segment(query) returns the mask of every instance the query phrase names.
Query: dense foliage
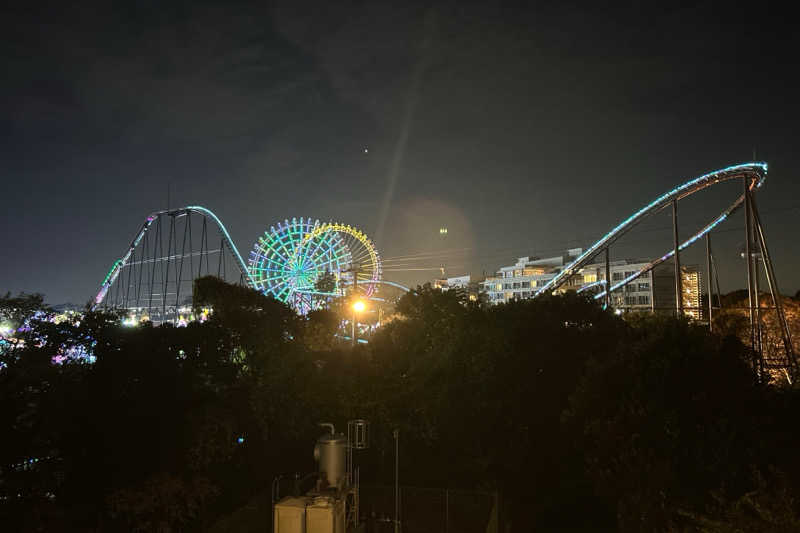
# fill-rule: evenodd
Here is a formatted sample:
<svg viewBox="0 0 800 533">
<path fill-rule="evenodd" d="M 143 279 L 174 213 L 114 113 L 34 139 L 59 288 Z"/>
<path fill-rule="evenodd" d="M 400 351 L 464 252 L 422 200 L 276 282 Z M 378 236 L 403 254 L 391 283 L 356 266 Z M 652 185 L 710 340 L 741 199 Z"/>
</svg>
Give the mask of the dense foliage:
<svg viewBox="0 0 800 533">
<path fill-rule="evenodd" d="M 195 303 L 215 309 L 209 321 L 184 327 L 124 327 L 114 314 L 88 313 L 79 321 L 50 322 L 40 296 L 0 297 L 0 317 L 17 330 L 15 344 L 0 344 L 0 522 L 7 531 L 203 531 L 266 490 L 276 473 L 312 471 L 311 447 L 322 422 L 366 418 L 372 421 L 372 447 L 362 458 L 365 481 L 392 482 L 392 429 L 399 428 L 403 444 L 402 478 L 407 485 L 493 489 L 503 494 L 503 522 L 512 530 L 705 531 L 790 531 L 799 529 L 800 463 L 795 459 L 798 439 L 792 423 L 800 408 L 797 391 L 756 384 L 748 363 L 750 356 L 735 336 L 722 337 L 684 321 L 644 316 L 624 321 L 574 293 L 488 308 L 427 287 L 410 292 L 397 303 L 397 314 L 367 344 L 353 348 L 334 339 L 338 318 L 328 309 L 301 319 L 279 301 L 205 277 L 195 287 Z M 69 358 L 56 365 L 52 360 L 74 345 L 84 346 L 97 360 Z"/>
</svg>

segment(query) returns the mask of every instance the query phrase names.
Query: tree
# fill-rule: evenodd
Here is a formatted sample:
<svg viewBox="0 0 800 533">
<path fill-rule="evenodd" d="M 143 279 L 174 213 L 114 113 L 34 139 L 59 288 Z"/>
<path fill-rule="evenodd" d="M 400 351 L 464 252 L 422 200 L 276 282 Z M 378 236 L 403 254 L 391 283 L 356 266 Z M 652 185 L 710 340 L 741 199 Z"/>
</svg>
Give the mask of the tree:
<svg viewBox="0 0 800 533">
<path fill-rule="evenodd" d="M 591 497 L 580 478 L 580 465 L 570 458 L 572 448 L 561 431 L 561 415 L 589 357 L 610 353 L 624 324 L 620 319 L 602 309 L 590 299 L 575 293 L 490 307 L 463 302 L 456 294 L 421 286 L 403 297 L 396 307 L 400 318 L 381 328 L 368 345 L 376 375 L 367 404 L 377 409 L 368 416 L 392 427 L 399 427 L 405 438 L 407 453 L 415 457 L 414 464 L 405 468 L 405 478 L 416 484 L 469 486 L 479 479 L 483 488 L 499 488 L 507 494 L 538 494 L 534 502 L 519 498 L 511 511 L 519 530 L 534 526 L 529 521 L 538 520 L 537 528 L 563 528 L 583 517 L 563 510 Z"/>
<path fill-rule="evenodd" d="M 705 327 L 670 318 L 641 316 L 632 326 L 612 358 L 594 361 L 571 399 L 565 418 L 574 433 L 597 492 L 615 511 L 621 531 L 660 530 L 680 526 L 685 515 L 705 508 L 713 491 L 723 487 L 739 494 L 747 487 L 751 465 L 757 465 L 764 455 L 759 443 L 760 406 L 765 406 L 764 391 L 754 381 L 745 347 L 734 337 L 723 338 L 709 333 Z"/>
<path fill-rule="evenodd" d="M 329 294 L 334 293 L 336 289 L 337 281 L 335 275 L 328 270 L 327 269 L 324 273 L 320 274 L 315 282 L 314 287 L 316 291 Z"/>
<path fill-rule="evenodd" d="M 277 473 L 310 471 L 310 448 L 320 432 L 317 422 L 365 418 L 371 421 L 371 448 L 359 454 L 364 484 L 392 481 L 392 429 L 401 429 L 403 481 L 416 486 L 501 490 L 508 505 L 504 515 L 515 531 L 580 529 L 587 530 L 790 530 L 797 524 L 800 466 L 793 420 L 800 409 L 800 394 L 794 388 L 774 388 L 754 383 L 746 348 L 733 336 L 712 335 L 706 328 L 662 317 L 628 316 L 624 320 L 603 309 L 590 297 L 570 293 L 487 307 L 423 285 L 400 299 L 395 319 L 378 330 L 366 345 L 341 347 L 334 337 L 340 319 L 332 310 L 315 311 L 302 318 L 282 303 L 250 289 L 206 277 L 196 282 L 194 302 L 212 310 L 209 320 L 179 328 L 170 325 L 123 327 L 115 314 L 87 312 L 77 321 L 42 320 L 41 299 L 0 299 L 0 317 L 19 312 L 18 343 L 5 351 L 0 369 L 0 425 L 9 429 L 0 440 L 0 519 L 7 530 L 52 530 L 67 524 L 78 530 L 204 530 L 266 489 Z M 96 362 L 76 357 L 56 358 L 67 353 L 90 354 Z"/>
<path fill-rule="evenodd" d="M 325 309 L 311 311 L 305 316 L 303 338 L 306 348 L 314 352 L 331 350 L 338 344 L 336 334 L 340 327 L 341 320 L 338 314 L 331 310 Z"/>
</svg>

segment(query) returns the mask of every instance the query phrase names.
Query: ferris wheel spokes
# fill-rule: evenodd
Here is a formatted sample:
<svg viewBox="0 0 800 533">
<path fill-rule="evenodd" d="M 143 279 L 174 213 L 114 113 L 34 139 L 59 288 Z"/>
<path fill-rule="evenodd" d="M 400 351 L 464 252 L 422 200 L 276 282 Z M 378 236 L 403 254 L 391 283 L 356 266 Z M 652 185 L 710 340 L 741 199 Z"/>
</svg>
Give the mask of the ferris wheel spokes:
<svg viewBox="0 0 800 533">
<path fill-rule="evenodd" d="M 344 287 L 356 283 L 366 296 L 370 296 L 378 290 L 375 281 L 380 279 L 382 272 L 379 256 L 374 246 L 364 233 L 350 226 L 332 223 L 321 223 L 317 220 L 293 218 L 271 227 L 256 243 L 248 261 L 248 270 L 255 288 L 293 306 L 301 313 L 307 313 L 313 306 L 313 296 L 334 297 L 340 295 Z M 333 292 L 318 290 L 317 283 L 326 272 L 333 275 Z"/>
</svg>

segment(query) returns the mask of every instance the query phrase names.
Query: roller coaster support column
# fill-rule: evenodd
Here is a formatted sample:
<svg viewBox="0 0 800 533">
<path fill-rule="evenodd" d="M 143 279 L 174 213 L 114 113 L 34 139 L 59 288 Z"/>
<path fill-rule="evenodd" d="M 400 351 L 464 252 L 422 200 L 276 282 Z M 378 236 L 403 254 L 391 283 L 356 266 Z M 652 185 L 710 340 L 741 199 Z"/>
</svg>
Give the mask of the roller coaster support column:
<svg viewBox="0 0 800 533">
<path fill-rule="evenodd" d="M 713 281 L 711 265 L 710 233 L 706 233 L 706 246 L 707 280 L 708 302 L 708 312 L 709 330 L 713 332 L 712 317 L 712 307 Z"/>
<path fill-rule="evenodd" d="M 749 309 L 750 331 L 750 343 L 751 349 L 755 350 L 755 322 L 753 300 L 753 274 L 751 248 L 751 240 L 752 236 L 751 227 L 752 220 L 751 209 L 751 198 L 747 180 L 743 178 L 745 202 L 745 252 L 747 268 L 748 297 Z"/>
<path fill-rule="evenodd" d="M 765 238 L 763 228 L 757 208 L 752 198 L 750 202 L 754 220 L 766 275 L 771 295 L 781 330 L 783 343 L 787 356 L 787 364 L 792 373 L 792 379 L 797 371 L 797 364 L 789 330 L 782 305 L 781 297 L 775 276 L 773 266 Z"/>
<path fill-rule="evenodd" d="M 760 306 L 760 294 L 759 271 L 758 264 L 759 260 L 758 247 L 758 237 L 754 226 L 752 229 L 753 239 L 753 243 L 757 248 L 753 250 L 753 259 L 752 257 L 754 277 L 754 307 L 756 330 L 755 341 L 757 352 L 762 353 L 762 324 Z"/>
<path fill-rule="evenodd" d="M 721 291 L 719 281 L 719 275 L 718 268 L 716 264 L 715 259 L 713 255 L 713 249 L 711 255 L 711 262 L 712 268 L 715 274 L 714 277 L 714 281 L 716 288 L 717 301 L 717 305 L 718 309 L 722 310 Z"/>
<path fill-rule="evenodd" d="M 611 283 L 610 274 L 609 249 L 607 246 L 605 249 L 605 306 L 607 310 L 610 310 L 611 301 L 610 292 Z"/>
<path fill-rule="evenodd" d="M 676 308 L 676 316 L 681 317 L 683 313 L 682 288 L 682 279 L 679 253 L 678 227 L 677 212 L 677 198 L 673 198 L 672 202 L 673 224 L 674 250 L 675 282 Z"/>
</svg>

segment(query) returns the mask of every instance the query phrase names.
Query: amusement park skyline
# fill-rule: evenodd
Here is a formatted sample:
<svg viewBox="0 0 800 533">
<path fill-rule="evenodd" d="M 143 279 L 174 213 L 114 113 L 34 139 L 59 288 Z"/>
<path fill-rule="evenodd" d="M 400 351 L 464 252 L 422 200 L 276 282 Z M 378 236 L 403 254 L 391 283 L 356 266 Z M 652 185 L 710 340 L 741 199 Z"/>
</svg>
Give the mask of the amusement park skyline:
<svg viewBox="0 0 800 533">
<path fill-rule="evenodd" d="M 219 215 L 243 255 L 269 227 L 294 216 L 344 223 L 365 232 L 381 255 L 384 278 L 412 286 L 445 275 L 489 273 L 522 257 L 587 246 L 660 195 L 706 172 L 753 160 L 769 162 L 768 177 L 756 197 L 782 292 L 793 295 L 800 287 L 800 249 L 796 244 L 796 219 L 800 211 L 800 156 L 795 148 L 799 85 L 789 65 L 799 39 L 784 14 L 732 10 L 705 3 L 685 8 L 587 9 L 557 5 L 530 9 L 466 6 L 454 2 L 411 7 L 379 3 L 349 6 L 284 4 L 276 7 L 210 2 L 177 7 L 146 3 L 3 11 L 5 83 L 1 89 L 0 153 L 4 159 L 2 226 L 5 248 L 0 265 L 0 292 L 43 292 L 50 303 L 87 303 L 150 212 L 199 204 Z M 658 257 L 671 246 L 671 223 L 666 211 L 650 217 L 611 249 L 615 257 Z M 746 286 L 739 250 L 743 245 L 743 222 L 738 212 L 712 233 L 720 262 L 720 282 L 724 292 Z M 741 186 L 722 184 L 681 202 L 681 238 L 688 238 L 741 194 Z M 683 262 L 703 264 L 703 250 L 689 249 Z"/>
</svg>

